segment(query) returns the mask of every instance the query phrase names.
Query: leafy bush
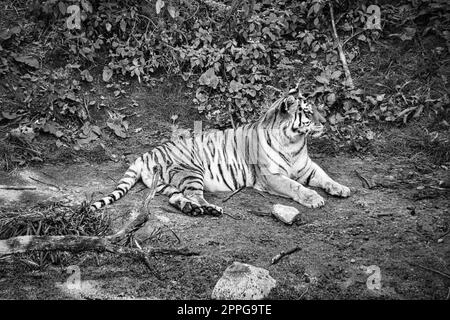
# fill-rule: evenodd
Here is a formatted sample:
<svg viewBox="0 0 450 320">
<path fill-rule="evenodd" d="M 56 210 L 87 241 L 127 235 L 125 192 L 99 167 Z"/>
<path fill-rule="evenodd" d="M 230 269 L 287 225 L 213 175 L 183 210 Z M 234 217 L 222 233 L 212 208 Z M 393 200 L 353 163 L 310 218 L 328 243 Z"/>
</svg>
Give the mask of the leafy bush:
<svg viewBox="0 0 450 320">
<path fill-rule="evenodd" d="M 102 67 L 101 81 L 112 82 L 119 77 L 131 77 L 140 82 L 149 82 L 157 74 L 169 74 L 181 76 L 188 86 L 195 89 L 195 102 L 198 109 L 220 126 L 250 122 L 267 100 L 273 100 L 273 95 L 293 86 L 300 78 L 302 87 L 317 100 L 322 117 L 332 127 L 345 123 L 359 122 L 368 116 L 381 121 L 406 121 L 427 110 L 431 100 L 420 97 L 403 99 L 401 90 L 387 95 L 382 91 L 348 88 L 331 31 L 328 1 L 320 0 L 295 1 L 291 0 L 272 1 L 156 0 L 149 1 L 139 0 L 48 0 L 35 2 L 30 11 L 37 24 L 52 39 L 45 63 L 55 62 L 52 53 L 64 51 L 67 61 L 59 69 L 67 74 L 62 83 L 48 75 L 37 81 L 26 91 L 30 105 L 39 103 L 44 124 L 49 121 L 64 122 L 67 116 L 82 126 L 87 122 L 86 103 L 78 94 L 80 87 L 95 80 L 95 73 L 91 73 L 92 66 Z M 448 25 L 450 6 L 445 0 L 421 0 L 390 4 L 386 0 L 380 6 L 383 17 L 382 30 L 366 27 L 371 18 L 370 1 L 333 1 L 336 23 L 350 65 L 358 60 L 361 50 L 375 51 L 375 43 L 382 35 L 408 42 L 414 39 L 420 26 L 423 34 L 434 33 L 448 41 L 449 34 Z M 19 54 L 21 30 L 12 28 L 0 33 L 0 76 L 6 74 L 13 63 L 26 68 L 39 69 L 39 62 L 28 55 Z M 387 34 L 393 26 L 399 27 L 395 34 Z M 449 97 L 444 97 L 439 102 L 444 105 Z M 270 91 L 276 85 L 280 90 Z M 38 92 L 43 87 L 45 92 Z"/>
</svg>

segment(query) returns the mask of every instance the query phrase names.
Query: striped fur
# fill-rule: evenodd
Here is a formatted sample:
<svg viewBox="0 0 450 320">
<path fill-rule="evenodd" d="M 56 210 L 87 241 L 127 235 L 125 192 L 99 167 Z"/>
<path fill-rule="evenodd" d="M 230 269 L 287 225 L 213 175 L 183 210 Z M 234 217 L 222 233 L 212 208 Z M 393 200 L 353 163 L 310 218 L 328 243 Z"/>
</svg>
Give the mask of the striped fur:
<svg viewBox="0 0 450 320">
<path fill-rule="evenodd" d="M 131 165 L 112 193 L 91 205 L 91 209 L 96 210 L 123 197 L 140 178 L 148 187 L 152 182 L 153 168 L 158 165 L 161 169 L 157 191 L 169 197 L 169 203 L 188 215 L 210 214 L 219 216 L 222 212 L 222 208 L 209 203 L 203 198 L 203 191 L 233 191 L 245 186 L 290 198 L 308 207 L 318 207 L 324 204 L 323 198 L 315 191 L 305 187 L 304 185 L 319 187 L 333 195 L 345 197 L 350 196 L 350 189 L 334 181 L 316 164 L 308 156 L 306 139 L 308 134 L 320 132 L 321 128 L 312 121 L 313 112 L 312 107 L 295 88 L 287 95 L 277 100 L 271 107 L 257 122 L 233 129 L 222 131 L 211 131 L 199 134 L 177 141 L 170 141 L 142 155 Z"/>
</svg>

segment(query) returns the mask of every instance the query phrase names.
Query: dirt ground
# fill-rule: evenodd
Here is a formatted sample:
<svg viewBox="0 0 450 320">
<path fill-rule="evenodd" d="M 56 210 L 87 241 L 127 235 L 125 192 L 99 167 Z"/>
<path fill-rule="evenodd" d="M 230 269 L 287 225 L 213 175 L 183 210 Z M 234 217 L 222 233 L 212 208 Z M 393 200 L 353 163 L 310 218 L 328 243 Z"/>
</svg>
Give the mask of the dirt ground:
<svg viewBox="0 0 450 320">
<path fill-rule="evenodd" d="M 155 246 L 184 246 L 200 252 L 199 256 L 187 257 L 165 255 L 154 257 L 154 268 L 160 276 L 156 277 L 140 262 L 110 254 L 87 253 L 67 256 L 63 263 L 34 267 L 18 257 L 0 258 L 0 299 L 208 299 L 217 281 L 228 266 L 237 261 L 265 268 L 278 283 L 268 299 L 448 299 L 450 287 L 449 270 L 450 259 L 449 212 L 449 190 L 438 187 L 438 182 L 449 175 L 447 166 L 434 165 L 419 157 L 382 154 L 359 156 L 344 154 L 330 155 L 312 142 L 312 157 L 336 180 L 350 187 L 354 193 L 346 200 L 325 195 L 326 205 L 318 209 L 307 209 L 289 200 L 246 189 L 222 203 L 227 194 L 207 194 L 206 198 L 211 202 L 222 206 L 227 214 L 220 217 L 188 217 L 168 206 L 167 197 L 157 195 L 151 204 L 151 219 L 139 233 L 139 239 L 144 239 L 160 228 L 167 231 L 147 244 Z M 110 191 L 128 166 L 126 162 L 170 136 L 170 114 L 178 114 L 183 121 L 182 126 L 189 127 L 198 116 L 176 99 L 184 99 L 181 91 L 174 95 L 173 87 L 164 86 L 154 89 L 135 89 L 131 96 L 141 106 L 132 112 L 142 115 L 131 120 L 130 131 L 143 128 L 126 140 L 111 137 L 104 148 L 95 148 L 82 156 L 59 149 L 51 150 L 55 159 L 38 166 L 30 166 L 7 173 L 0 171 L 0 185 L 35 185 L 37 190 L 1 190 L 0 195 L 0 208 L 32 207 L 39 203 L 54 202 L 75 205 Z M 140 205 L 145 196 L 138 184 L 122 199 L 107 209 L 118 227 L 130 219 L 130 209 Z M 290 227 L 270 216 L 271 206 L 276 203 L 294 206 L 300 210 L 302 218 Z M 79 266 L 82 283 L 81 290 L 70 290 L 64 284 L 69 276 L 66 269 L 70 266 Z M 373 275 L 366 273 L 368 266 L 379 266 L 381 280 L 381 290 L 369 289 L 367 282 Z M 279 253 L 299 245 L 301 250 L 283 258 L 279 263 L 271 266 L 271 259 Z M 369 181 L 372 188 L 368 187 L 354 170 Z"/>
</svg>

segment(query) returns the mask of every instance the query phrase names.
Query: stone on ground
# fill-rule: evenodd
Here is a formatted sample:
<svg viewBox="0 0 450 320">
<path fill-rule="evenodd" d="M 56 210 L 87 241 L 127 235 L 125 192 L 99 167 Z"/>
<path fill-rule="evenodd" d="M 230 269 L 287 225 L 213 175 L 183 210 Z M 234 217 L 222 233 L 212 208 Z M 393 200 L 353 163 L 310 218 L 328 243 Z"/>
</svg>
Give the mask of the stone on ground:
<svg viewBox="0 0 450 320">
<path fill-rule="evenodd" d="M 247 264 L 238 262 L 235 262 L 225 270 L 222 276 L 216 284 L 212 293 L 212 299 L 229 300 L 260 300 L 266 298 L 272 289 L 276 284 L 276 280 L 272 278 L 267 270 Z"/>
<path fill-rule="evenodd" d="M 295 207 L 287 206 L 280 204 L 274 204 L 272 208 L 272 214 L 278 219 L 285 223 L 290 225 L 299 217 L 300 213 Z"/>
</svg>

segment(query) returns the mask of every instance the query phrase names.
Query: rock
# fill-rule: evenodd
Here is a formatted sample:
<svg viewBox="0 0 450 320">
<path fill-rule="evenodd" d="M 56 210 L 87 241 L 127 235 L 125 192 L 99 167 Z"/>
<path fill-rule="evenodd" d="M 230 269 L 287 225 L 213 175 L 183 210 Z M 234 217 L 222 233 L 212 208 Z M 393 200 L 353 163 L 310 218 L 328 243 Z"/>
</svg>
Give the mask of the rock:
<svg viewBox="0 0 450 320">
<path fill-rule="evenodd" d="M 279 204 L 274 204 L 272 208 L 272 214 L 280 220 L 285 223 L 291 225 L 297 218 L 300 214 L 300 213 L 296 208 Z"/>
<path fill-rule="evenodd" d="M 213 290 L 211 297 L 212 299 L 229 300 L 260 300 L 266 298 L 272 289 L 276 284 L 276 280 L 272 278 L 267 270 L 247 264 L 235 262 L 225 270 L 222 276 L 216 284 Z"/>
</svg>

